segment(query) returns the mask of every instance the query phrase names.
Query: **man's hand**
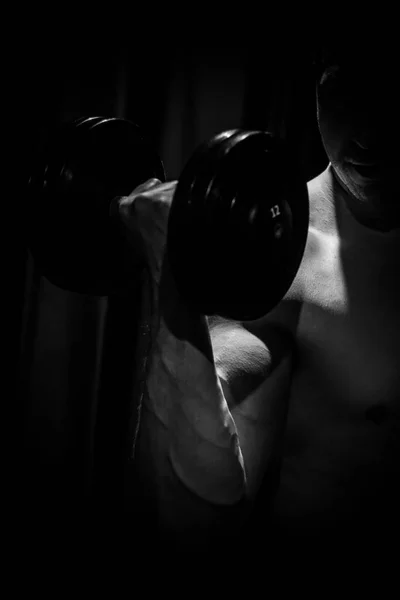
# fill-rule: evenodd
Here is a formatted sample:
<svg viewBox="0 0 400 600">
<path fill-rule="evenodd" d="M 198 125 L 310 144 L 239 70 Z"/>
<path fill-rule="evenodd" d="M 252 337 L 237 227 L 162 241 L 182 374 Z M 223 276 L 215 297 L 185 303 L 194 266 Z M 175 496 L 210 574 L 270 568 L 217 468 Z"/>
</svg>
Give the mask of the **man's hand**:
<svg viewBox="0 0 400 600">
<path fill-rule="evenodd" d="M 136 188 L 129 196 L 115 199 L 110 208 L 111 215 L 118 214 L 124 225 L 127 238 L 134 248 L 143 254 L 153 285 L 159 288 L 161 277 L 167 240 L 168 218 L 176 186 L 176 182 L 161 183 L 158 179 L 150 179 Z"/>
</svg>

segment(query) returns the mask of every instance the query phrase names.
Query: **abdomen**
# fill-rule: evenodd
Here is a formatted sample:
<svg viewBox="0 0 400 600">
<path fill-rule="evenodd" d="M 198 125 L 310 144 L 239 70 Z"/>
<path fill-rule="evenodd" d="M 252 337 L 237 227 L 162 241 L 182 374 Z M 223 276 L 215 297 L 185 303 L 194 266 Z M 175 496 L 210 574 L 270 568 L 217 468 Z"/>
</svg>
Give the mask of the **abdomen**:
<svg viewBox="0 0 400 600">
<path fill-rule="evenodd" d="M 397 482 L 400 478 L 400 443 L 399 420 L 393 416 L 380 423 L 367 419 L 363 411 L 354 411 L 349 398 L 348 408 L 343 397 L 335 404 L 333 387 L 323 388 L 311 371 L 297 371 L 293 381 L 288 420 L 284 446 L 280 484 L 274 505 L 274 519 L 276 527 L 290 537 L 318 537 L 348 535 L 352 531 L 357 535 L 366 528 L 371 531 L 379 532 L 383 522 L 390 523 L 392 528 L 398 519 L 400 500 Z"/>
</svg>

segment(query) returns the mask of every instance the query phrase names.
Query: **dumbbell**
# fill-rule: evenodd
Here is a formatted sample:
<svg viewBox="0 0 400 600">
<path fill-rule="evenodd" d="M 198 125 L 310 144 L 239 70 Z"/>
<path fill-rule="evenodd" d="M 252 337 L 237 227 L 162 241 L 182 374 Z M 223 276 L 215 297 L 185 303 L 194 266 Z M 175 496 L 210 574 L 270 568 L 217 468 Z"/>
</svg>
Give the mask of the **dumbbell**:
<svg viewBox="0 0 400 600">
<path fill-rule="evenodd" d="M 63 289 L 84 294 L 104 296 L 114 292 L 123 292 L 126 287 L 138 285 L 134 275 L 128 278 L 124 262 L 124 240 L 117 223 L 109 218 L 109 207 L 112 197 L 127 195 L 144 180 L 156 177 L 164 182 L 165 176 L 163 165 L 152 146 L 137 126 L 122 119 L 113 118 L 89 117 L 61 125 L 50 132 L 31 162 L 26 209 L 26 228 L 29 248 L 41 273 L 53 284 Z"/>
<path fill-rule="evenodd" d="M 169 216 L 166 252 L 177 289 L 183 298 L 203 314 L 217 315 L 236 320 L 254 320 L 268 313 L 285 295 L 296 276 L 305 248 L 309 218 L 307 185 L 290 150 L 269 132 L 234 129 L 220 133 L 198 147 L 183 168 L 176 187 Z M 141 183 L 151 178 L 166 179 L 163 163 L 146 136 L 136 124 L 121 118 L 90 117 L 78 120 L 55 131 L 43 151 L 39 153 L 32 168 L 29 182 L 27 216 L 28 244 L 42 274 L 54 284 L 64 289 L 85 294 L 106 295 L 141 285 L 133 267 L 142 268 L 140 256 L 130 258 L 128 269 L 122 258 L 126 253 L 125 242 L 119 224 L 109 216 L 110 204 L 114 197 L 128 195 Z"/>
</svg>

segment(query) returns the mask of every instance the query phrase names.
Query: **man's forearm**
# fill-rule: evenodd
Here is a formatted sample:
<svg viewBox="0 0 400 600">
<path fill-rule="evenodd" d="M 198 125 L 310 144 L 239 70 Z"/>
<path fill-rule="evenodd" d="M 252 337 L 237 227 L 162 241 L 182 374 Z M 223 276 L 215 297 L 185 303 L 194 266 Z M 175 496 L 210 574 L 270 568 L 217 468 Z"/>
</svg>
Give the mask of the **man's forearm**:
<svg viewBox="0 0 400 600">
<path fill-rule="evenodd" d="M 146 506 L 149 519 L 158 521 L 157 530 L 176 535 L 183 535 L 186 540 L 192 536 L 187 532 L 196 530 L 204 539 L 227 532 L 244 518 L 247 508 L 244 467 L 235 426 L 227 406 L 215 368 L 211 342 L 206 318 L 192 311 L 178 296 L 164 304 L 164 314 L 152 323 L 152 342 L 147 364 L 140 414 L 140 423 L 135 445 L 135 465 L 136 491 Z"/>
<path fill-rule="evenodd" d="M 193 312 L 182 303 L 176 303 L 170 322 L 179 322 L 180 332 L 179 339 L 162 317 L 152 350 L 147 379 L 147 393 L 145 404 L 162 422 L 168 428 L 168 454 L 176 474 L 193 491 L 200 496 L 217 503 L 230 504 L 237 501 L 244 493 L 245 474 L 236 427 L 229 411 L 215 367 L 210 336 L 206 318 Z"/>
</svg>

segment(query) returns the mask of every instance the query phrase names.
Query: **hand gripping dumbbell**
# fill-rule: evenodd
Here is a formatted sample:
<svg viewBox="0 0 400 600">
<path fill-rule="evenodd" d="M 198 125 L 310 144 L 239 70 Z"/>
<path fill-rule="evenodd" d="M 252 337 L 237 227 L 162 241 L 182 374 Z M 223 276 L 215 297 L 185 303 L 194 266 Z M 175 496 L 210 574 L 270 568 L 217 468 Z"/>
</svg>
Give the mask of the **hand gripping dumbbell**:
<svg viewBox="0 0 400 600">
<path fill-rule="evenodd" d="M 182 297 L 206 316 L 215 314 L 236 320 L 253 320 L 266 314 L 283 298 L 296 276 L 304 251 L 308 231 L 309 213 L 307 186 L 290 151 L 268 132 L 237 130 L 221 132 L 198 147 L 183 169 L 175 190 L 168 223 L 167 254 L 175 284 Z M 166 181 L 163 163 L 137 125 L 125 119 L 93 117 L 78 120 L 57 130 L 33 164 L 29 184 L 27 215 L 28 244 L 41 272 L 52 283 L 64 289 L 87 294 L 106 295 L 135 285 L 132 267 L 128 273 L 123 260 L 125 240 L 118 223 L 109 216 L 110 202 L 117 196 L 129 195 L 139 184 L 151 178 Z"/>
</svg>

